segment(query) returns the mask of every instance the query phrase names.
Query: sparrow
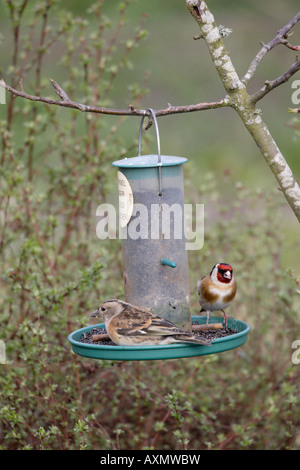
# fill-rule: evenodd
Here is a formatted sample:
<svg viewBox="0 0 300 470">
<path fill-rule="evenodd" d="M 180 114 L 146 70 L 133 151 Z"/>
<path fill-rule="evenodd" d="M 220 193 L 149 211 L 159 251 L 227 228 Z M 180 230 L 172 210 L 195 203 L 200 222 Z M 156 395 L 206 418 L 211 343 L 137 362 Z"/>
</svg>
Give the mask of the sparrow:
<svg viewBox="0 0 300 470">
<path fill-rule="evenodd" d="M 224 316 L 224 325 L 227 329 L 228 321 L 228 317 L 224 309 L 227 308 L 234 298 L 237 290 L 237 283 L 234 277 L 232 266 L 226 263 L 217 263 L 212 269 L 210 273 L 197 282 L 197 288 L 199 296 L 199 303 L 202 308 L 201 308 L 200 312 L 206 311 L 207 320 L 206 323 L 208 325 L 210 313 L 218 310 L 222 312 Z"/>
<path fill-rule="evenodd" d="M 177 343 L 191 343 L 201 345 L 210 345 L 210 341 L 199 337 L 191 332 L 180 329 L 173 323 L 153 313 L 147 308 L 138 307 L 118 299 L 112 299 L 101 303 L 97 310 L 90 315 L 91 318 L 103 317 L 106 330 L 111 340 L 117 345 L 156 345 L 161 344 L 163 345 Z"/>
</svg>

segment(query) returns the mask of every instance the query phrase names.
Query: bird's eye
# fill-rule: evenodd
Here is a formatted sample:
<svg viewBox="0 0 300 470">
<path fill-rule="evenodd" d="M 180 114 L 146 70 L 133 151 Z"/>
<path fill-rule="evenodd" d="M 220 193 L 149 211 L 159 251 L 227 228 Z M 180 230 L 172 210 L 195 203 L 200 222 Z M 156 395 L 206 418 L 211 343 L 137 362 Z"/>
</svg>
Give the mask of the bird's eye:
<svg viewBox="0 0 300 470">
<path fill-rule="evenodd" d="M 105 307 L 101 307 L 101 311 L 103 312 L 107 310 L 106 309 Z"/>
</svg>

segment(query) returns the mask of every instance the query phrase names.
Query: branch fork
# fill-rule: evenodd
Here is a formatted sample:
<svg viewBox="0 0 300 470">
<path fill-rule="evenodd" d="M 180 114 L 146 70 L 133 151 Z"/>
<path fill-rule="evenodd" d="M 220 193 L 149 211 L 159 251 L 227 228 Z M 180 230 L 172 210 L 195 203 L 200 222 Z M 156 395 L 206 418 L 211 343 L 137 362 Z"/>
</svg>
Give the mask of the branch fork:
<svg viewBox="0 0 300 470">
<path fill-rule="evenodd" d="M 235 109 L 260 150 L 277 181 L 282 192 L 300 223 L 300 187 L 284 157 L 277 146 L 261 116 L 255 106 L 257 102 L 273 89 L 285 82 L 300 69 L 300 62 L 297 58 L 293 65 L 281 76 L 271 81 L 267 80 L 262 88 L 252 95 L 247 92 L 247 85 L 253 77 L 260 63 L 268 51 L 280 44 L 290 45 L 287 39 L 293 26 L 300 20 L 300 12 L 288 23 L 280 29 L 274 39 L 267 44 L 263 44 L 260 50 L 249 66 L 248 70 L 242 79 L 239 78 L 233 65 L 225 46 L 224 41 L 216 25 L 214 18 L 205 1 L 199 0 L 186 0 L 187 7 L 199 26 L 201 35 L 207 44 L 210 54 L 227 94 L 226 99 L 227 104 Z"/>
</svg>

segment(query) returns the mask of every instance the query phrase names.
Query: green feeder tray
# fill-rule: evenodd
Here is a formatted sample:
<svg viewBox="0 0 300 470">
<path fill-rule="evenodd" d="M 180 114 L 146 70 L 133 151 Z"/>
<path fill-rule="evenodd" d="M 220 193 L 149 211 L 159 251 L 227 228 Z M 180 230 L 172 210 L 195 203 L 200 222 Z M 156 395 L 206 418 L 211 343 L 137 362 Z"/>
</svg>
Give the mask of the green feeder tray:
<svg viewBox="0 0 300 470">
<path fill-rule="evenodd" d="M 228 318 L 228 327 L 233 329 L 237 333 L 213 340 L 210 346 L 187 344 L 155 345 L 118 346 L 93 344 L 80 342 L 81 335 L 96 327 L 104 328 L 104 323 L 92 325 L 76 330 L 67 337 L 71 344 L 73 352 L 81 356 L 95 359 L 108 360 L 132 361 L 145 360 L 162 360 L 198 356 L 219 353 L 233 349 L 243 345 L 247 340 L 250 329 L 248 324 L 239 320 Z M 202 324 L 206 322 L 206 316 L 192 316 L 192 322 Z M 210 317 L 210 322 L 214 323 L 218 322 L 222 322 L 223 318 L 215 317 Z"/>
</svg>

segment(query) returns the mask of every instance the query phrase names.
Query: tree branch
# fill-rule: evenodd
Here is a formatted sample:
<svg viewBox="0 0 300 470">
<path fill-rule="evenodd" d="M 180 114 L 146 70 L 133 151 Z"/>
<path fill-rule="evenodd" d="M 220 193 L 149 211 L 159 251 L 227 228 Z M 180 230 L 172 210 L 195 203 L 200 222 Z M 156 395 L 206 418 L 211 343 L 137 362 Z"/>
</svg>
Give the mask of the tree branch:
<svg viewBox="0 0 300 470">
<path fill-rule="evenodd" d="M 283 44 L 292 49 L 298 50 L 298 46 L 294 46 L 290 45 L 287 41 L 287 37 L 289 32 L 300 19 L 300 10 L 295 17 L 288 22 L 284 27 L 280 29 L 275 37 L 267 44 L 262 44 L 262 47 L 256 56 L 251 63 L 248 70 L 245 75 L 242 79 L 242 82 L 247 85 L 254 75 L 259 64 L 267 53 L 272 49 L 278 45 Z"/>
<path fill-rule="evenodd" d="M 229 93 L 246 88 L 239 78 L 231 61 L 230 56 L 226 48 L 223 40 L 223 36 L 216 24 L 213 16 L 207 6 L 206 2 L 199 0 L 186 0 L 187 7 L 199 26 L 201 34 L 200 35 L 205 41 L 208 47 L 211 57 L 225 89 Z"/>
<path fill-rule="evenodd" d="M 277 180 L 286 199 L 300 223 L 300 187 L 284 157 L 277 146 L 266 125 L 263 121 L 258 110 L 255 107 L 255 100 L 248 93 L 245 85 L 253 76 L 258 65 L 267 51 L 279 44 L 285 37 L 293 26 L 300 18 L 300 12 L 283 28 L 279 32 L 275 39 L 267 45 L 263 47 L 252 63 L 244 79 L 240 80 L 227 51 L 222 37 L 216 25 L 214 18 L 205 1 L 199 0 L 186 0 L 187 6 L 190 12 L 200 27 L 200 32 L 208 47 L 210 54 L 227 94 L 226 98 L 228 105 L 233 107 L 236 111 L 261 152 L 267 163 Z M 269 84 L 271 90 L 285 81 L 298 69 L 299 61 L 297 61 L 287 72 Z M 261 98 L 256 96 L 256 101 Z M 262 93 L 266 94 L 264 89 Z"/>
<path fill-rule="evenodd" d="M 296 72 L 300 70 L 300 60 L 297 60 L 286 72 L 279 77 L 275 79 L 272 81 L 266 81 L 264 87 L 263 87 L 254 94 L 252 95 L 251 99 L 253 103 L 256 103 L 272 90 L 278 86 L 288 81 L 290 77 L 294 75 Z"/>
<path fill-rule="evenodd" d="M 83 112 L 87 112 L 120 116 L 138 116 L 149 115 L 151 118 L 151 114 L 149 111 L 141 109 L 136 109 L 133 105 L 129 105 L 128 109 L 121 109 L 107 108 L 83 104 L 70 99 L 67 94 L 55 80 L 50 79 L 51 83 L 61 100 L 56 100 L 39 96 L 31 95 L 25 92 L 23 88 L 20 91 L 6 84 L 4 80 L 0 80 L 0 85 L 16 97 L 21 97 L 32 101 L 41 102 L 50 105 L 54 105 L 67 108 L 77 109 Z M 192 105 L 176 106 L 169 104 L 167 108 L 160 109 L 155 111 L 156 117 L 181 113 L 185 113 L 218 108 L 228 106 L 228 104 L 225 99 L 214 102 L 205 102 Z"/>
<path fill-rule="evenodd" d="M 266 45 L 264 45 L 251 63 L 249 69 L 241 81 L 233 65 L 224 43 L 224 36 L 216 24 L 214 18 L 205 1 L 199 0 L 186 0 L 188 9 L 200 27 L 200 37 L 204 39 L 208 47 L 212 59 L 227 94 L 225 98 L 219 101 L 182 106 L 173 106 L 169 104 L 167 108 L 159 109 L 155 111 L 156 116 L 163 116 L 212 109 L 229 106 L 235 109 L 260 150 L 266 161 L 276 178 L 284 195 L 300 223 L 300 187 L 286 161 L 278 148 L 267 127 L 255 106 L 256 102 L 273 89 L 286 81 L 300 69 L 300 63 L 298 59 L 284 74 L 271 82 L 267 81 L 262 89 L 252 96 L 247 93 L 246 86 L 254 75 L 259 64 L 267 52 L 276 46 L 282 44 L 294 50 L 298 50 L 300 46 L 292 46 L 287 40 L 290 30 L 300 19 L 300 12 L 286 25 L 278 32 L 275 38 Z M 67 108 L 77 109 L 83 112 L 88 112 L 104 114 L 130 116 L 151 116 L 149 110 L 136 109 L 132 104 L 126 109 L 115 109 L 83 104 L 72 100 L 56 81 L 50 80 L 60 100 L 31 95 L 25 92 L 21 85 L 20 91 L 8 85 L 2 80 L 0 84 L 15 97 L 21 97 L 29 100 Z"/>
</svg>

